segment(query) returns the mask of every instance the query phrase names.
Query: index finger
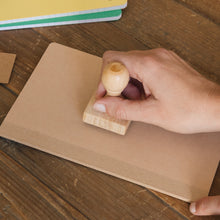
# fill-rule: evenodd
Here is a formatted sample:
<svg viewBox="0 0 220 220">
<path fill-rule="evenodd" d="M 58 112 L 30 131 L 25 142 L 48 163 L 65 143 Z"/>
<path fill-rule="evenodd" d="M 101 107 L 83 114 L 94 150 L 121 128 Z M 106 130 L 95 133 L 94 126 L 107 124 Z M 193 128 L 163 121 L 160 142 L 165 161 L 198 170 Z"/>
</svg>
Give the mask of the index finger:
<svg viewBox="0 0 220 220">
<path fill-rule="evenodd" d="M 97 99 L 99 99 L 105 96 L 106 95 L 106 91 L 102 83 L 103 82 L 100 82 L 97 89 L 95 97 Z"/>
</svg>

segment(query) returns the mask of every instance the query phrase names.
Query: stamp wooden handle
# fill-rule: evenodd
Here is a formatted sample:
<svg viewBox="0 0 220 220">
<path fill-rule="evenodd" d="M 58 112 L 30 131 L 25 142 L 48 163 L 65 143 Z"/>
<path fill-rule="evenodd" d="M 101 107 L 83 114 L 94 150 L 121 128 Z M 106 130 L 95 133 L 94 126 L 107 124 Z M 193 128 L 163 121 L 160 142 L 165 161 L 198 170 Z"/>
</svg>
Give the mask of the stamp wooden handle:
<svg viewBox="0 0 220 220">
<path fill-rule="evenodd" d="M 112 96 L 120 96 L 121 92 L 124 90 L 127 85 L 129 81 L 129 73 L 127 69 L 122 63 L 117 62 L 113 62 L 108 64 L 107 64 L 104 69 L 102 75 L 102 82 L 107 92 L 107 95 Z"/>
</svg>

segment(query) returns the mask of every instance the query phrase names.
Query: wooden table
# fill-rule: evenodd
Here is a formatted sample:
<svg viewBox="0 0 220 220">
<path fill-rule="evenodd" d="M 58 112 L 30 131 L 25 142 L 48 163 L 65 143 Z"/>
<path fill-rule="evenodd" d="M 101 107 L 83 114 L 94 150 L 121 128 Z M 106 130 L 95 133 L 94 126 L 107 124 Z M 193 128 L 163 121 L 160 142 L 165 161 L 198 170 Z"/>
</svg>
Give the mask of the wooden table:
<svg viewBox="0 0 220 220">
<path fill-rule="evenodd" d="M 205 76 L 220 83 L 220 30 L 218 25 L 220 21 L 220 0 L 130 0 L 121 20 L 114 22 L 110 22 L 74 25 L 7 31 L 0 32 L 0 51 L 18 54 L 10 83 L 5 85 L 0 85 L 0 119 L 1 123 L 30 76 L 49 43 L 54 41 L 101 57 L 105 50 L 141 50 L 162 47 L 173 50 Z M 43 220 L 52 219 L 73 219 L 82 220 L 86 219 L 111 220 L 123 220 L 137 219 L 141 220 L 152 219 L 172 220 L 201 219 L 219 219 L 219 217 L 194 217 L 188 210 L 188 204 L 179 200 L 99 172 L 5 139 L 0 138 L 0 219 L 39 219 Z M 220 167 L 216 175 L 211 191 L 212 195 L 220 194 Z"/>
</svg>

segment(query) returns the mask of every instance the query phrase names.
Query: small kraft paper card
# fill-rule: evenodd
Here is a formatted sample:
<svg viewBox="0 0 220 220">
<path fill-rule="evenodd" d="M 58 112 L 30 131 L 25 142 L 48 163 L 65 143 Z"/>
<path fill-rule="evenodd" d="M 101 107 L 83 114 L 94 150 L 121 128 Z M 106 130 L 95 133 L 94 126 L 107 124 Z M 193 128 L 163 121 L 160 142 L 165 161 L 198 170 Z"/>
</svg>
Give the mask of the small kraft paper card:
<svg viewBox="0 0 220 220">
<path fill-rule="evenodd" d="M 220 133 L 206 133 L 187 135 L 173 133 L 148 124 L 133 122 L 125 136 L 118 135 L 108 131 L 83 123 L 82 119 L 84 111 L 99 82 L 102 59 L 96 56 L 92 55 L 54 43 L 52 43 L 48 48 L 22 91 L 0 127 L 0 135 L 32 147 L 103 172 L 161 192 L 186 201 L 193 201 L 204 196 L 208 195 L 220 158 Z"/>
<path fill-rule="evenodd" d="M 8 83 L 11 75 L 12 69 L 14 65 L 14 63 L 16 56 L 15 54 L 5 53 L 1 53 L 0 51 L 0 83 Z"/>
</svg>

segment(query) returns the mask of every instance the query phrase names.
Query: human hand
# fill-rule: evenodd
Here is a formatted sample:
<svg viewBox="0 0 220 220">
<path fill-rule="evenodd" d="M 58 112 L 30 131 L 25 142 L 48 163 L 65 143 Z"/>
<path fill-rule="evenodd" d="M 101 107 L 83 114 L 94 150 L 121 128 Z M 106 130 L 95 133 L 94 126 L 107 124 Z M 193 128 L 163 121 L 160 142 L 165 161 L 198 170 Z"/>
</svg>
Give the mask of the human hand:
<svg viewBox="0 0 220 220">
<path fill-rule="evenodd" d="M 192 203 L 190 206 L 190 211 L 195 215 L 203 216 L 208 215 L 220 215 L 220 196 L 209 196 L 211 197 L 206 197 L 201 199 L 196 202 Z"/>
<path fill-rule="evenodd" d="M 220 131 L 220 86 L 204 78 L 184 61 L 173 52 L 162 49 L 153 49 L 155 50 L 143 51 L 119 52 L 110 51 L 105 53 L 103 57 L 103 67 L 110 62 L 117 61 L 123 63 L 127 68 L 132 79 L 122 94 L 129 99 L 125 99 L 118 97 L 103 97 L 106 92 L 101 82 L 99 85 L 96 96 L 97 100 L 94 106 L 95 109 L 107 113 L 116 118 L 138 121 L 149 123 L 159 126 L 172 131 L 183 133 L 189 133 L 213 131 Z M 220 195 L 213 197 L 208 197 L 201 199 L 190 205 L 190 211 L 196 215 L 209 215 L 220 214 Z"/>
<path fill-rule="evenodd" d="M 210 81 L 203 77 L 183 60 L 173 52 L 160 48 L 158 49 L 143 51 L 117 52 L 111 51 L 106 52 L 103 57 L 103 67 L 108 63 L 115 61 L 123 63 L 127 68 L 132 79 L 130 84 L 126 88 L 123 93 L 128 99 L 117 97 L 103 97 L 105 94 L 105 90 L 101 82 L 97 92 L 97 100 L 94 106 L 95 109 L 104 112 L 116 118 L 137 121 L 141 121 L 159 126 L 171 131 L 182 133 L 189 133 L 215 131 L 220 130 L 220 86 Z"/>
</svg>

